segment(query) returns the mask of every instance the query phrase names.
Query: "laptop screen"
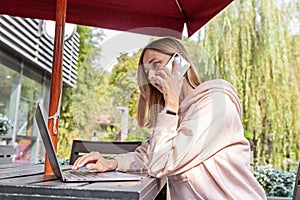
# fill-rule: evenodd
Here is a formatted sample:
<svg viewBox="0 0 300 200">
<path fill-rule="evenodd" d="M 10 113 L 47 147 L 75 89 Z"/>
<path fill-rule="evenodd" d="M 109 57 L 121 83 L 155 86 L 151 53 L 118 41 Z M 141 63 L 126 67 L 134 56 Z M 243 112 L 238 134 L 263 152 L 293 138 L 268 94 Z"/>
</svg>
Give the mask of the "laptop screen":
<svg viewBox="0 0 300 200">
<path fill-rule="evenodd" d="M 40 131 L 41 136 L 49 159 L 51 167 L 56 177 L 60 178 L 62 181 L 62 173 L 57 159 L 56 154 L 50 135 L 48 128 L 46 124 L 47 124 L 44 117 L 41 105 L 38 103 L 35 115 L 35 118 Z"/>
<path fill-rule="evenodd" d="M 132 180 L 137 181 L 142 179 L 142 175 L 124 173 L 118 172 L 114 172 L 97 173 L 97 175 L 93 177 L 82 176 L 82 177 L 75 178 L 71 177 L 69 178 L 64 176 L 62 173 L 56 154 L 50 135 L 49 131 L 47 127 L 45 118 L 44 117 L 41 105 L 38 102 L 38 104 L 35 115 L 36 121 L 38 125 L 43 142 L 53 171 L 56 177 L 58 177 L 61 181 L 66 182 L 75 182 L 98 181 L 127 181 Z M 91 170 L 87 170 L 85 171 L 90 171 L 91 172 Z M 95 171 L 94 171 L 91 173 L 95 173 Z"/>
</svg>

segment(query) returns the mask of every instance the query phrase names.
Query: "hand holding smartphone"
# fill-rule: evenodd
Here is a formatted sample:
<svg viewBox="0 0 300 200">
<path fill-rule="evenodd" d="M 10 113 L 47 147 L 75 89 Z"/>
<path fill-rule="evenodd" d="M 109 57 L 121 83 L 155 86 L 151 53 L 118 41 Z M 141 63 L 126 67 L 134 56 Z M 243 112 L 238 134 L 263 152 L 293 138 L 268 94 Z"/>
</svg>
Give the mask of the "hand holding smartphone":
<svg viewBox="0 0 300 200">
<path fill-rule="evenodd" d="M 171 73 L 173 70 L 173 61 L 175 60 L 177 64 L 178 68 L 178 79 L 181 80 L 186 72 L 190 66 L 190 63 L 183 58 L 179 53 L 174 53 L 171 58 L 166 65 L 166 67 Z"/>
</svg>

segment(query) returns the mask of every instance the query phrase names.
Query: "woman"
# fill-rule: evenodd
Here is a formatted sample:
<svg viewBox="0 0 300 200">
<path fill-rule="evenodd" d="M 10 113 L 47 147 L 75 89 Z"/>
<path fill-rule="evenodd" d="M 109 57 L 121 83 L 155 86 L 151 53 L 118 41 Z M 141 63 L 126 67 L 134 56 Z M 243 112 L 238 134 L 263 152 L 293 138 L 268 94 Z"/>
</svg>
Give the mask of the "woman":
<svg viewBox="0 0 300 200">
<path fill-rule="evenodd" d="M 149 175 L 156 177 L 168 176 L 171 198 L 180 200 L 187 199 L 251 199 L 255 200 L 266 199 L 264 191 L 252 174 L 250 167 L 250 144 L 244 136 L 241 120 L 241 110 L 239 100 L 233 87 L 227 82 L 223 80 L 214 80 L 206 82 L 200 84 L 200 80 L 195 68 L 189 58 L 186 50 L 179 40 L 171 38 L 162 38 L 151 43 L 145 47 L 141 54 L 138 70 L 138 81 L 140 89 L 140 95 L 138 111 L 138 121 L 140 125 L 154 128 L 151 138 L 134 152 L 120 155 L 112 159 L 104 159 L 100 153 L 92 152 L 78 159 L 73 166 L 75 170 L 85 165 L 89 169 L 96 169 L 100 171 L 118 170 L 116 171 L 148 170 Z M 173 61 L 173 69 L 171 73 L 165 66 L 174 53 L 178 53 L 191 64 L 183 78 L 179 80 L 177 63 Z"/>
</svg>

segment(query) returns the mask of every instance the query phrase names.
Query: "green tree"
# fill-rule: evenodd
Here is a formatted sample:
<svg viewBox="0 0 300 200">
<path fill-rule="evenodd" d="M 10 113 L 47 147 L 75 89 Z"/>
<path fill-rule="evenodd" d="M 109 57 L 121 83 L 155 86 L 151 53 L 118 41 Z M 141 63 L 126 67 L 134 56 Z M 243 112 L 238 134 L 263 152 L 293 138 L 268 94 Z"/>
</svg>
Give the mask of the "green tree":
<svg viewBox="0 0 300 200">
<path fill-rule="evenodd" d="M 113 104 L 115 107 L 122 106 L 129 108 L 128 136 L 127 141 L 134 140 L 145 141 L 149 138 L 151 129 L 143 128 L 138 126 L 136 118 L 137 116 L 137 107 L 139 95 L 139 90 L 136 76 L 140 51 L 131 55 L 125 54 L 121 54 L 118 59 L 118 63 L 113 67 L 112 73 L 110 81 L 111 86 L 113 86 L 112 94 Z M 118 114 L 114 114 L 114 115 L 118 122 L 120 121 L 119 116 L 118 118 L 119 111 L 114 111 Z M 120 128 L 119 123 L 116 123 L 118 131 Z"/>
<path fill-rule="evenodd" d="M 243 123 L 246 137 L 253 142 L 253 148 L 256 163 L 262 165 L 270 163 L 277 167 L 285 169 L 289 169 L 289 165 L 286 165 L 285 161 L 290 161 L 294 163 L 299 159 L 299 109 L 299 68 L 300 64 L 299 53 L 299 42 L 299 37 L 292 36 L 289 28 L 290 14 L 290 9 L 296 6 L 289 6 L 285 9 L 277 5 L 275 1 L 264 0 L 260 1 L 251 0 L 247 1 L 236 1 L 205 26 L 205 38 L 195 44 L 189 44 L 192 56 L 199 68 L 201 75 L 204 80 L 214 78 L 223 78 L 229 81 L 236 87 L 243 109 Z M 297 3 L 299 9 L 299 1 L 290 1 L 290 3 Z"/>
<path fill-rule="evenodd" d="M 59 127 L 58 150 L 58 156 L 67 158 L 69 156 L 73 139 L 79 138 L 82 139 L 87 139 L 91 137 L 92 131 L 95 125 L 94 120 L 98 114 L 97 110 L 98 104 L 98 100 L 95 94 L 96 94 L 100 79 L 100 73 L 92 68 L 92 62 L 97 52 L 99 51 L 93 38 L 93 31 L 91 28 L 83 26 L 78 26 L 77 31 L 80 37 L 80 47 L 78 59 L 78 74 L 76 88 L 64 87 L 62 97 L 61 114 Z"/>
<path fill-rule="evenodd" d="M 141 52 L 135 53 L 131 56 L 122 53 L 118 59 L 118 63 L 113 67 L 110 84 L 116 86 L 114 87 L 113 96 L 114 102 L 112 103 L 116 106 L 124 106 L 129 108 L 129 112 L 132 117 L 136 117 L 138 97 L 139 93 L 136 76 L 137 70 L 137 66 L 140 53 Z"/>
</svg>

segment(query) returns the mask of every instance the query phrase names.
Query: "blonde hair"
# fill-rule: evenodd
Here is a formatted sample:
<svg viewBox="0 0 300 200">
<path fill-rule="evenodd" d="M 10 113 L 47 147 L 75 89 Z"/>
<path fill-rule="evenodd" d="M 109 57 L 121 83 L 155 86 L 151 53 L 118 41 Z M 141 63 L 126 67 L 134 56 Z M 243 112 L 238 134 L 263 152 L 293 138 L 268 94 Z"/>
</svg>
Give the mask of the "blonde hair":
<svg viewBox="0 0 300 200">
<path fill-rule="evenodd" d="M 165 102 L 163 96 L 155 87 L 151 85 L 145 73 L 143 65 L 143 58 L 145 53 L 147 49 L 152 49 L 165 54 L 170 55 L 176 53 L 180 53 L 191 65 L 187 72 L 184 76 L 187 84 L 189 84 L 192 88 L 196 88 L 201 82 L 198 74 L 196 69 L 192 63 L 188 55 L 188 52 L 180 41 L 174 38 L 166 37 L 168 38 L 162 38 L 154 41 L 147 45 L 143 50 L 140 57 L 139 62 L 137 76 L 137 80 L 139 85 L 140 91 L 140 95 L 139 99 L 137 117 L 138 115 L 138 124 L 141 126 L 145 126 L 149 128 L 156 126 L 156 119 L 159 112 L 163 109 Z"/>
</svg>

